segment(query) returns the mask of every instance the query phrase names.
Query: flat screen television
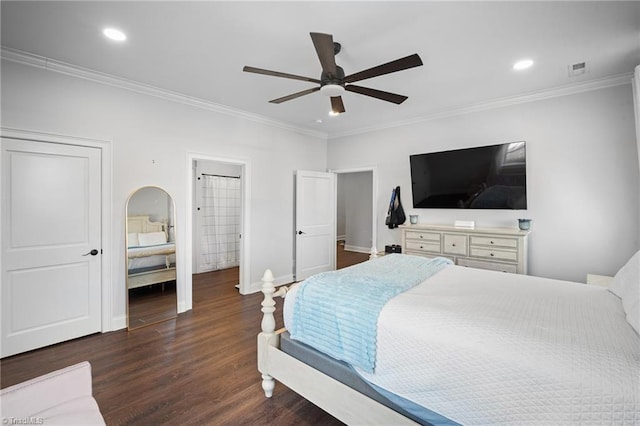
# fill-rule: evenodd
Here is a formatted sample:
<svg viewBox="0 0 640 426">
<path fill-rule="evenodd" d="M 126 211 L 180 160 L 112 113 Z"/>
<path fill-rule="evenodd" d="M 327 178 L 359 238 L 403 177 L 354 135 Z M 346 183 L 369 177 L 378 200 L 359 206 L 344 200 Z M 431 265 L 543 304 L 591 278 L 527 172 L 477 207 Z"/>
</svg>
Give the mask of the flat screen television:
<svg viewBox="0 0 640 426">
<path fill-rule="evenodd" d="M 484 209 L 527 209 L 526 184 L 526 145 L 524 141 L 519 141 L 502 144 L 412 155 L 410 156 L 413 208 Z"/>
</svg>

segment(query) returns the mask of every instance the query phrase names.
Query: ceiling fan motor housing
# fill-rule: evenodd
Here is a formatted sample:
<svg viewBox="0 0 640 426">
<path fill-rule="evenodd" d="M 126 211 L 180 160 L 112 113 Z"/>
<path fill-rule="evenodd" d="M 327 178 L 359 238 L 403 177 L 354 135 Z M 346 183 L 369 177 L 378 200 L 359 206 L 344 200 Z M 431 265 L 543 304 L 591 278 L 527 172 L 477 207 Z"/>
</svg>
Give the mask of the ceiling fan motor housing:
<svg viewBox="0 0 640 426">
<path fill-rule="evenodd" d="M 338 75 L 334 75 L 324 72 L 322 72 L 320 80 L 321 80 L 321 86 L 333 84 L 336 85 L 340 85 L 344 87 L 344 81 L 345 75 L 344 71 L 342 67 L 336 65 L 336 74 Z"/>
<path fill-rule="evenodd" d="M 345 91 L 345 86 L 344 79 L 345 75 L 342 67 L 336 65 L 336 76 L 322 71 L 321 78 L 321 83 L 320 92 L 327 96 L 333 97 L 342 95 Z"/>
</svg>

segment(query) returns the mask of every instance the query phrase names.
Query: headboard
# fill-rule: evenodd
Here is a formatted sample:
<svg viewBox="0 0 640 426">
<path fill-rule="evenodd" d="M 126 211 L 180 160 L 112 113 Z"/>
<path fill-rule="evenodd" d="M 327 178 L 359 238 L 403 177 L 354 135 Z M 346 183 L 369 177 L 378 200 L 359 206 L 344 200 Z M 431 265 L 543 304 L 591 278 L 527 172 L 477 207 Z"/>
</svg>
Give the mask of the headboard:
<svg viewBox="0 0 640 426">
<path fill-rule="evenodd" d="M 127 216 L 127 222 L 128 226 L 127 231 L 129 233 L 140 233 L 161 232 L 165 232 L 167 235 L 166 228 L 166 223 L 160 222 L 151 222 L 148 215 L 138 215 L 136 216 Z"/>
</svg>

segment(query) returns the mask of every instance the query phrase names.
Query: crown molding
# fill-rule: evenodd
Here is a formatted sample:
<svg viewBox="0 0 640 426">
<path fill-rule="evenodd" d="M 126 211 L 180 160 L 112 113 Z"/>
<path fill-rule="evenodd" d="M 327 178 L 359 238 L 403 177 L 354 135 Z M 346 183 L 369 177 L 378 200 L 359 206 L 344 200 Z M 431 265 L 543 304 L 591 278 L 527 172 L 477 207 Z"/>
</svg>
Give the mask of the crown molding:
<svg viewBox="0 0 640 426">
<path fill-rule="evenodd" d="M 329 134 L 329 140 L 406 126 L 457 116 L 516 105 L 582 93 L 632 83 L 633 73 L 625 73 L 609 77 L 532 92 L 526 94 L 510 97 L 499 98 L 487 102 L 472 104 L 447 110 L 440 111 L 430 114 L 410 119 L 342 132 Z"/>
<path fill-rule="evenodd" d="M 542 90 L 511 97 L 500 98 L 486 102 L 471 104 L 410 119 L 368 127 L 333 133 L 327 133 L 296 126 L 237 109 L 137 82 L 69 64 L 30 53 L 2 46 L 0 51 L 2 59 L 38 68 L 44 69 L 143 94 L 211 111 L 236 117 L 301 134 L 328 140 L 380 131 L 478 112 L 587 92 L 632 83 L 633 73 L 626 73 L 599 79 Z"/>
<path fill-rule="evenodd" d="M 327 133 L 291 125 L 256 114 L 251 113 L 212 102 L 163 89 L 153 86 L 66 63 L 23 51 L 2 46 L 0 51 L 2 60 L 6 60 L 71 76 L 118 88 L 183 104 L 243 119 L 294 132 L 327 140 Z"/>
</svg>

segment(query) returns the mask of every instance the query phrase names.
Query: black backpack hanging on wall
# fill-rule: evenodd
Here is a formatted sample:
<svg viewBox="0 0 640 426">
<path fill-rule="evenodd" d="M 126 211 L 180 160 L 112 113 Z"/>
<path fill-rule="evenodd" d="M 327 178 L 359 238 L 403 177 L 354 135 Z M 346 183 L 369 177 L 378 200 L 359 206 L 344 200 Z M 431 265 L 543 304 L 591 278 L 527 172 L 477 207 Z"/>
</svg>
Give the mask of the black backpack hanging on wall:
<svg viewBox="0 0 640 426">
<path fill-rule="evenodd" d="M 393 189 L 391 195 L 391 197 L 387 214 L 385 221 L 385 226 L 390 226 L 391 222 L 391 216 L 394 204 L 395 198 L 395 189 Z"/>
<path fill-rule="evenodd" d="M 405 223 L 406 217 L 404 210 L 401 203 L 400 194 L 400 187 L 398 186 L 393 190 L 387 218 L 385 224 L 391 229 L 397 228 L 401 224 Z"/>
</svg>

